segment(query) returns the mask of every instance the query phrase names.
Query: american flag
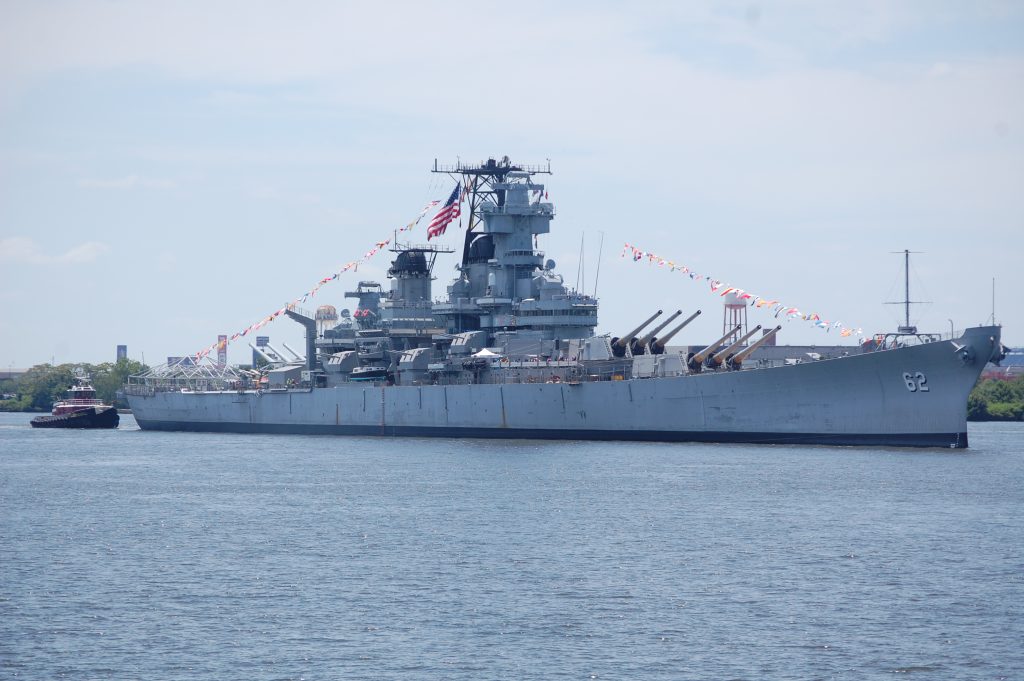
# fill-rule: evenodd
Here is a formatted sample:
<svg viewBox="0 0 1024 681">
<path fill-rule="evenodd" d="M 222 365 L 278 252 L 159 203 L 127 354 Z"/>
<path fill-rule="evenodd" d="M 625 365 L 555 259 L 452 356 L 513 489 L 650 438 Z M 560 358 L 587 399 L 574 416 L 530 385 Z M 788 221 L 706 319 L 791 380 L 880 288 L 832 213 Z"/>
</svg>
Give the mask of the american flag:
<svg viewBox="0 0 1024 681">
<path fill-rule="evenodd" d="M 453 191 L 441 209 L 437 213 L 428 227 L 427 237 L 428 241 L 432 238 L 440 235 L 444 233 L 448 224 L 461 215 L 462 189 L 461 185 L 457 184 Z"/>
</svg>

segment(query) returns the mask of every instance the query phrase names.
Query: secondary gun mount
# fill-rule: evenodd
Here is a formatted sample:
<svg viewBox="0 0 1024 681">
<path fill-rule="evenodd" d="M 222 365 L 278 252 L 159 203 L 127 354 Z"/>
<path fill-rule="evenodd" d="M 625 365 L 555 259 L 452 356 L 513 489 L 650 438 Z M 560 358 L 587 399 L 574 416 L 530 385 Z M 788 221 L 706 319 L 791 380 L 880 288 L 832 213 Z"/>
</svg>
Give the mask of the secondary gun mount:
<svg viewBox="0 0 1024 681">
<path fill-rule="evenodd" d="M 681 330 L 701 314 L 701 310 L 698 310 L 662 337 L 653 339 L 650 345 L 650 353 L 656 355 L 663 354 L 668 342 Z"/>
<path fill-rule="evenodd" d="M 739 370 L 742 366 L 743 360 L 751 354 L 756 348 L 765 343 L 770 339 L 774 337 L 782 327 L 780 325 L 764 333 L 762 337 L 747 347 L 731 356 L 726 358 L 726 366 L 731 370 Z"/>
<path fill-rule="evenodd" d="M 655 314 L 650 317 L 622 338 L 614 337 L 611 340 L 611 347 L 613 355 L 620 358 L 625 356 L 626 350 L 632 340 L 649 324 L 655 319 L 662 314 L 663 311 L 659 309 Z"/>
<path fill-rule="evenodd" d="M 689 353 L 687 357 L 687 364 L 691 373 L 700 373 L 704 362 L 709 356 L 731 337 L 742 329 L 742 325 L 737 325 L 716 341 L 697 353 Z"/>
</svg>

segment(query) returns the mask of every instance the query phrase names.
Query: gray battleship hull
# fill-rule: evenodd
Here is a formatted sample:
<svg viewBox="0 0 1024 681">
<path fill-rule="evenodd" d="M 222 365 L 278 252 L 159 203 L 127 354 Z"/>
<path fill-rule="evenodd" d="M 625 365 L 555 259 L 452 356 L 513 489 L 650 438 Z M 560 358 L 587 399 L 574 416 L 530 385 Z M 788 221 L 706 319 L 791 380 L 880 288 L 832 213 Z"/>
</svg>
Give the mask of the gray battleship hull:
<svg viewBox="0 0 1024 681">
<path fill-rule="evenodd" d="M 142 392 L 128 396 L 136 419 L 142 429 L 249 433 L 673 441 L 940 447 L 967 447 L 966 400 L 986 362 L 999 346 L 999 327 L 977 327 L 958 339 L 781 367 L 633 380 L 543 384 L 497 383 L 457 385 L 392 386 L 349 384 L 336 387 L 274 392 Z"/>
</svg>

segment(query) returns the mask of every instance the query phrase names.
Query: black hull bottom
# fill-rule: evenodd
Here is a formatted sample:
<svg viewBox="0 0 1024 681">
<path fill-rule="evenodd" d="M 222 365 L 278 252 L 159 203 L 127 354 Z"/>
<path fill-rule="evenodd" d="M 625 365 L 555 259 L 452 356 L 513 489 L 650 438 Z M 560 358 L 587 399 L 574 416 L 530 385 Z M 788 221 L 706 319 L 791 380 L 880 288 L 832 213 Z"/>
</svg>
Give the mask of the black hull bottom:
<svg viewBox="0 0 1024 681">
<path fill-rule="evenodd" d="M 577 440 L 727 443 L 797 445 L 870 446 L 880 447 L 966 448 L 968 443 L 967 433 L 879 434 L 807 433 L 769 433 L 710 431 L 679 432 L 673 431 L 587 430 L 515 429 L 401 426 L 377 426 L 203 422 L 137 420 L 141 429 L 149 430 L 238 433 L 327 435 L 504 439 Z"/>
<path fill-rule="evenodd" d="M 115 408 L 111 408 L 97 412 L 92 410 L 60 415 L 40 416 L 32 419 L 31 426 L 37 428 L 62 428 L 85 429 L 109 429 L 116 428 L 119 424 L 119 416 Z"/>
</svg>

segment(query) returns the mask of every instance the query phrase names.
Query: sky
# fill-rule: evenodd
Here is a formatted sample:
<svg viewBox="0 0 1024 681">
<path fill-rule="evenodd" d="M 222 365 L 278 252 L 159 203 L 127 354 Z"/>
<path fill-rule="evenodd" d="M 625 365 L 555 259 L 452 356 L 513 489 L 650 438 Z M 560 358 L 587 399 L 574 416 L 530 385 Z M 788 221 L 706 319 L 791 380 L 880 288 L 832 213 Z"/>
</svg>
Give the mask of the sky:
<svg viewBox="0 0 1024 681">
<path fill-rule="evenodd" d="M 903 314 L 903 270 L 902 250 L 911 249 L 911 320 L 923 330 L 947 333 L 991 320 L 995 285 L 995 316 L 1009 345 L 1024 345 L 1024 62 L 1024 5 L 1018 2 L 638 2 L 507 3 L 477 6 L 455 3 L 0 1 L 0 366 L 22 368 L 45 362 L 113 362 L 118 343 L 149 364 L 195 352 L 281 308 L 412 220 L 427 200 L 446 198 L 454 182 L 429 172 L 433 164 L 508 156 L 520 164 L 550 164 L 553 174 L 542 179 L 558 214 L 539 244 L 569 284 L 601 299 L 598 332 L 620 335 L 658 309 L 705 312 L 676 342 L 709 342 L 722 334 L 722 298 L 667 266 L 620 258 L 625 242 L 728 284 L 870 333 L 894 330 Z M 386 281 L 386 250 L 322 289 L 305 306 L 354 307 L 343 295 L 361 280 Z M 779 343 L 824 345 L 847 340 L 800 320 L 784 322 Z M 282 317 L 263 329 L 273 342 L 302 348 L 302 328 Z M 456 256 L 440 257 L 434 296 L 443 296 Z M 242 340 L 229 348 L 229 362 L 247 362 L 252 354 Z M 749 324 L 775 325 L 772 314 L 751 308 Z M 463 233 L 451 227 L 441 242 L 459 247 Z M 426 219 L 413 239 L 425 241 Z"/>
</svg>

